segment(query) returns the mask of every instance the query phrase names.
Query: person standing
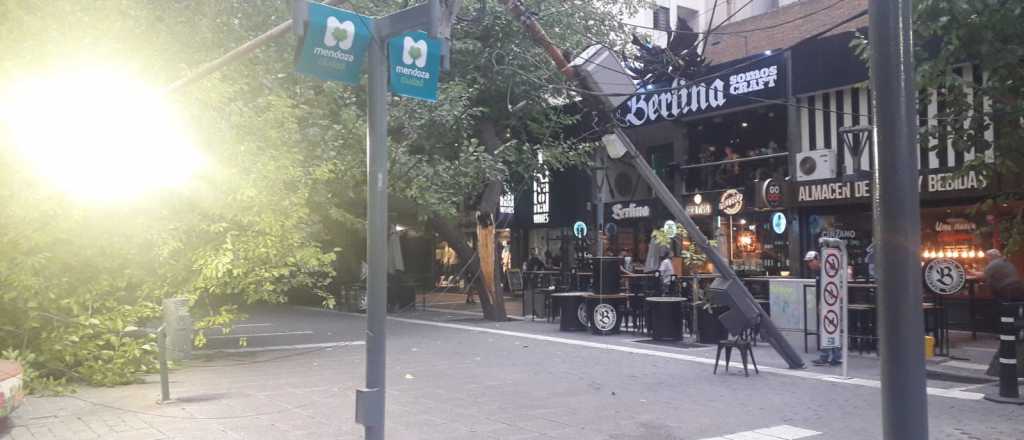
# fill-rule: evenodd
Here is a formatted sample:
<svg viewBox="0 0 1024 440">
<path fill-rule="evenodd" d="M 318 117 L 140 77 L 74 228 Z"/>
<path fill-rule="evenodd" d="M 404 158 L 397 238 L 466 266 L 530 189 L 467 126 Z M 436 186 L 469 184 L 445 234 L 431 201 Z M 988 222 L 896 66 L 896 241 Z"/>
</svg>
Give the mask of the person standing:
<svg viewBox="0 0 1024 440">
<path fill-rule="evenodd" d="M 675 275 L 670 252 L 666 252 L 662 254 L 659 270 L 662 290 L 663 294 L 667 294 L 671 292 L 671 283 L 672 279 Z"/>
<path fill-rule="evenodd" d="M 828 365 L 835 366 L 840 365 L 842 361 L 841 356 L 841 348 L 836 347 L 834 348 L 823 348 L 819 350 L 819 358 L 811 362 L 818 367 Z M 815 251 L 810 251 L 805 254 L 804 261 L 807 267 L 811 272 L 815 279 L 815 283 L 816 291 L 820 292 L 820 278 L 821 266 L 819 254 Z"/>
<path fill-rule="evenodd" d="M 972 275 L 983 281 L 988 285 L 996 304 L 997 317 L 1002 314 L 1002 303 L 1024 299 L 1024 285 L 1015 266 L 1006 259 L 998 249 L 990 249 L 984 253 L 988 262 L 983 272 L 973 272 Z M 1024 377 L 1024 340 L 1017 340 L 1017 377 Z M 997 377 L 999 370 L 999 351 L 993 354 L 986 374 Z"/>
</svg>

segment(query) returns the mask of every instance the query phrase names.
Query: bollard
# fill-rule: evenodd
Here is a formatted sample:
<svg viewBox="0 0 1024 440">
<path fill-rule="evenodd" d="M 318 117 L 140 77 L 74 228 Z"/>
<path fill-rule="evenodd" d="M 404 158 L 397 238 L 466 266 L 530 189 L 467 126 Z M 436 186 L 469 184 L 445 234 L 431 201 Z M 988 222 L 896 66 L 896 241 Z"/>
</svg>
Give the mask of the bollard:
<svg viewBox="0 0 1024 440">
<path fill-rule="evenodd" d="M 1016 349 L 1018 332 L 1016 322 L 1018 317 L 1024 319 L 1024 303 L 1004 303 L 1001 308 L 1000 319 L 1000 345 L 998 354 L 999 376 L 999 389 L 998 394 L 986 394 L 984 399 L 996 402 L 1024 405 L 1024 400 L 1020 396 L 1017 380 L 1017 356 Z"/>
<path fill-rule="evenodd" d="M 157 331 L 158 358 L 159 362 L 161 386 L 161 399 L 159 403 L 166 403 L 170 401 L 168 367 L 166 352 L 167 348 L 167 335 L 165 326 L 161 326 Z"/>
</svg>

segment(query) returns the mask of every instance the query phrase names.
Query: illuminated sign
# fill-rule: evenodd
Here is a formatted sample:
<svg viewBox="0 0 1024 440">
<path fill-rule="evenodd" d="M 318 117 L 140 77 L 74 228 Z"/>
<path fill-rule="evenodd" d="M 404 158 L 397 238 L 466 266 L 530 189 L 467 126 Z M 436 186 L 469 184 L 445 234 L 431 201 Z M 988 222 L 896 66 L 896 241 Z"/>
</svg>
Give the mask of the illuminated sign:
<svg viewBox="0 0 1024 440">
<path fill-rule="evenodd" d="M 546 224 L 550 222 L 549 183 L 549 174 L 546 170 L 535 175 L 535 179 L 533 185 L 533 223 L 538 224 Z M 542 152 L 538 152 L 538 161 L 543 164 L 543 156 Z"/>
</svg>

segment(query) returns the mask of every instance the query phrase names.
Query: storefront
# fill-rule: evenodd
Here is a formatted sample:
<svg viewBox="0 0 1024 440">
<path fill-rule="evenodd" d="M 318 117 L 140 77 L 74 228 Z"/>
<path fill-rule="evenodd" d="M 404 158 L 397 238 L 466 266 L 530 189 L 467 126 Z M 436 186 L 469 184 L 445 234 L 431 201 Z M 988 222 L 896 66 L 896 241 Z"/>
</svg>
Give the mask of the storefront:
<svg viewBox="0 0 1024 440">
<path fill-rule="evenodd" d="M 782 54 L 759 54 L 710 67 L 704 78 L 705 83 L 673 88 L 661 94 L 638 95 L 622 105 L 617 112 L 618 122 L 648 159 L 657 173 L 672 190 L 703 234 L 716 243 L 738 272 L 753 275 L 789 273 L 788 244 L 786 240 L 786 216 L 774 215 L 785 209 L 783 185 L 788 175 L 788 111 L 783 103 L 789 94 L 786 56 Z M 666 213 L 649 221 L 632 222 L 648 237 L 652 228 L 659 227 L 670 217 Z M 637 242 L 634 231 L 624 235 L 617 244 L 621 249 Z M 764 194 L 766 183 L 770 189 L 770 206 Z"/>
<path fill-rule="evenodd" d="M 604 255 L 613 256 L 629 256 L 633 262 L 640 263 L 646 261 L 653 230 L 662 226 L 669 217 L 664 205 L 658 199 L 642 199 L 638 200 L 607 203 L 604 208 L 607 242 Z"/>
<path fill-rule="evenodd" d="M 523 197 L 517 201 L 512 231 L 507 235 L 512 244 L 510 259 L 512 267 L 522 268 L 531 255 L 537 255 L 548 267 L 574 264 L 577 249 L 582 244 L 573 236 L 572 225 L 580 220 L 586 223 L 593 216 L 588 209 L 592 183 L 586 171 L 579 169 L 567 169 L 536 177 Z"/>
</svg>

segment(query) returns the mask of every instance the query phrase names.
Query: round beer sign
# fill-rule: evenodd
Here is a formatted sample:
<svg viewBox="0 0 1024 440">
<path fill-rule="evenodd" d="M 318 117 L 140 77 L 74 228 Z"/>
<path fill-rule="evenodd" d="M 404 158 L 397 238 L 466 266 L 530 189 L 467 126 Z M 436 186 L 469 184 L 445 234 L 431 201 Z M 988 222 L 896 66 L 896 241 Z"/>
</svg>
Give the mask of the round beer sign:
<svg viewBox="0 0 1024 440">
<path fill-rule="evenodd" d="M 611 331 L 617 322 L 617 312 L 613 306 L 603 303 L 597 305 L 594 309 L 594 314 L 592 324 L 599 330 L 603 332 Z"/>
<path fill-rule="evenodd" d="M 744 198 L 742 193 L 735 189 L 729 189 L 722 194 L 719 204 L 719 210 L 728 215 L 735 215 L 742 211 L 744 204 Z"/>
<path fill-rule="evenodd" d="M 964 287 L 966 280 L 966 272 L 963 266 L 955 260 L 944 258 L 930 260 L 926 265 L 924 271 L 924 281 L 929 290 L 937 294 L 948 295 L 957 293 Z"/>
</svg>

